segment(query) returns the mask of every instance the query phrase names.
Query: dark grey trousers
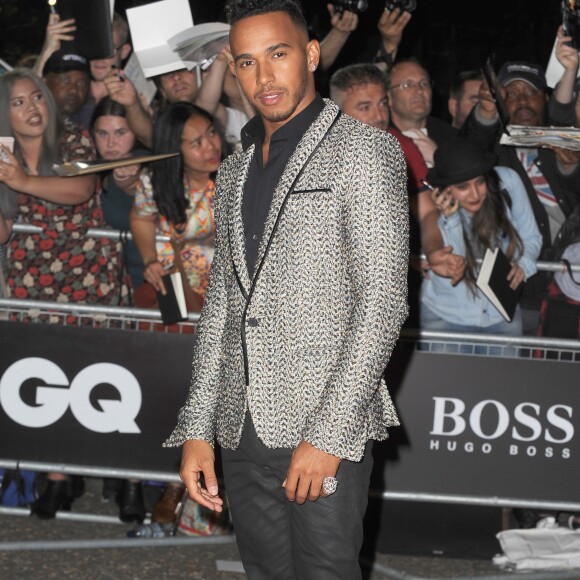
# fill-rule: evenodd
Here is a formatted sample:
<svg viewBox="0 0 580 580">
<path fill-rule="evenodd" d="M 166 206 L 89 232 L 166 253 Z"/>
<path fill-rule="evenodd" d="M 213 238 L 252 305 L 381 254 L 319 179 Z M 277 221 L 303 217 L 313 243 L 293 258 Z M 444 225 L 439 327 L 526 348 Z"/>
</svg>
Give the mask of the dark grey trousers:
<svg viewBox="0 0 580 580">
<path fill-rule="evenodd" d="M 363 539 L 363 518 L 367 505 L 369 484 L 372 467 L 371 441 L 367 445 L 362 462 L 342 461 L 337 474 L 338 488 L 333 495 L 300 505 L 287 500 L 282 484 L 286 476 L 293 450 L 289 448 L 269 449 L 259 440 L 248 412 L 240 445 L 236 451 L 221 449 L 225 486 L 238 547 L 245 570 L 250 580 L 356 580 L 362 578 L 358 559 Z"/>
</svg>

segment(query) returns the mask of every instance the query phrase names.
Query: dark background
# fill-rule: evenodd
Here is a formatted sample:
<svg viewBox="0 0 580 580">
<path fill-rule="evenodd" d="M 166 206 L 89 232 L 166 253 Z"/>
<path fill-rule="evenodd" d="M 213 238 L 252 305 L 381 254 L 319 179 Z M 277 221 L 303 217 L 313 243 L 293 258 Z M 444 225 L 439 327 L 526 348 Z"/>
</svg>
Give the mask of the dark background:
<svg viewBox="0 0 580 580">
<path fill-rule="evenodd" d="M 544 0 L 540 2 L 525 0 L 489 0 L 482 2 L 469 2 L 457 0 L 417 0 L 418 6 L 406 30 L 399 55 L 416 57 L 423 61 L 435 82 L 435 112 L 444 113 L 449 82 L 460 70 L 481 68 L 488 56 L 493 55 L 496 69 L 507 60 L 525 59 L 546 67 L 560 20 L 560 0 Z M 0 58 L 13 65 L 24 55 L 38 52 L 41 47 L 49 11 L 46 0 L 0 0 Z M 336 66 L 370 59 L 380 44 L 376 24 L 384 6 L 383 0 L 370 0 L 368 10 L 361 14 L 357 31 L 352 35 L 342 52 Z M 325 0 L 303 0 L 304 11 L 310 27 L 311 36 L 322 39 L 329 28 L 329 19 Z M 223 0 L 190 0 L 195 24 L 223 19 Z M 116 0 L 116 11 L 123 13 L 128 8 L 150 3 L 142 0 Z M 321 77 L 319 83 L 321 92 L 325 93 L 326 79 Z M 83 3 L 90 0 L 76 0 Z"/>
</svg>

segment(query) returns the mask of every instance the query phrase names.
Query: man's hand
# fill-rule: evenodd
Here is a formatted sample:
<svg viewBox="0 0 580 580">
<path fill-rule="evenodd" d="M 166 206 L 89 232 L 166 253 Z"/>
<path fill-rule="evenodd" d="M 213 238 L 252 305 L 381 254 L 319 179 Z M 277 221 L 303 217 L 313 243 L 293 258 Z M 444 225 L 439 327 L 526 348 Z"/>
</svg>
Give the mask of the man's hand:
<svg viewBox="0 0 580 580">
<path fill-rule="evenodd" d="M 412 16 L 410 12 L 396 8 L 392 11 L 384 10 L 381 15 L 378 22 L 377 27 L 380 33 L 384 49 L 389 54 L 395 53 L 401 42 L 404 30 Z"/>
<path fill-rule="evenodd" d="M 132 82 L 125 77 L 124 71 L 116 69 L 113 69 L 104 80 L 105 86 L 110 97 L 114 101 L 128 108 L 140 104 L 136 90 Z"/>
<path fill-rule="evenodd" d="M 217 478 L 215 474 L 215 456 L 213 448 L 207 441 L 197 440 L 186 440 L 183 445 L 181 466 L 180 471 L 180 477 L 184 483 L 191 498 L 199 504 L 217 512 L 221 512 L 223 508 L 223 501 L 218 494 L 218 485 Z M 201 474 L 203 474 L 205 489 L 201 483 Z"/>
<path fill-rule="evenodd" d="M 60 16 L 57 14 L 50 14 L 45 37 L 44 44 L 41 51 L 49 56 L 60 49 L 62 41 L 74 41 L 74 36 L 72 33 L 76 31 L 75 18 L 60 21 Z"/>
<path fill-rule="evenodd" d="M 489 88 L 487 82 L 483 81 L 480 86 L 479 93 L 479 102 L 476 106 L 479 114 L 484 118 L 489 119 L 495 119 L 498 114 L 496 105 Z M 500 90 L 502 93 L 502 97 L 505 98 L 505 89 L 500 86 Z"/>
<path fill-rule="evenodd" d="M 463 256 L 452 254 L 453 249 L 451 245 L 431 252 L 427 257 L 429 268 L 439 276 L 450 278 L 454 287 L 464 276 L 466 264 Z"/>
<path fill-rule="evenodd" d="M 437 148 L 437 145 L 434 140 L 427 136 L 424 132 L 419 129 L 408 129 L 402 133 L 412 139 L 414 143 L 422 154 L 424 160 L 428 167 L 432 167 L 434 164 L 434 154 Z"/>
<path fill-rule="evenodd" d="M 579 54 L 577 49 L 567 43 L 572 42 L 572 37 L 564 35 L 563 25 L 560 25 L 557 32 L 557 39 L 555 53 L 556 58 L 565 69 L 573 72 L 575 76 L 579 65 Z"/>
<path fill-rule="evenodd" d="M 570 173 L 580 161 L 580 152 L 553 146 L 547 147 L 555 153 L 559 166 L 563 172 Z"/>
<path fill-rule="evenodd" d="M 331 17 L 330 24 L 335 31 L 341 33 L 348 35 L 358 27 L 358 16 L 356 13 L 346 10 L 342 12 L 337 12 L 333 4 L 328 4 L 327 9 Z"/>
<path fill-rule="evenodd" d="M 325 496 L 321 489 L 324 477 L 335 477 L 340 463 L 340 458 L 324 452 L 303 440 L 299 444 L 293 453 L 292 459 L 283 485 L 286 491 L 286 495 L 289 501 L 295 501 L 299 504 L 303 504 L 306 500 L 315 501 L 321 496 Z"/>
</svg>

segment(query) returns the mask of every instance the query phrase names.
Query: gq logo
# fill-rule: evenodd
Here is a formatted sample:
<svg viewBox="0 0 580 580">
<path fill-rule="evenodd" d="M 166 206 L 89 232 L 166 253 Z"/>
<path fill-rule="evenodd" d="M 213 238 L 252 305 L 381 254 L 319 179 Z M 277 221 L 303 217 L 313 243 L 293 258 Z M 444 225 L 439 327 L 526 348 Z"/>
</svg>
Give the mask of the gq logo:
<svg viewBox="0 0 580 580">
<path fill-rule="evenodd" d="M 61 368 L 47 359 L 30 357 L 14 363 L 6 371 L 0 381 L 0 404 L 8 416 L 16 422 L 27 427 L 46 427 L 58 421 L 69 407 L 77 420 L 86 428 L 99 433 L 109 433 L 117 431 L 121 433 L 141 433 L 135 419 L 141 407 L 142 396 L 139 383 L 132 373 L 119 365 L 108 363 L 99 363 L 88 366 L 76 375 L 70 384 L 69 389 L 59 388 L 69 386 L 69 381 Z M 98 399 L 101 410 L 97 409 L 90 403 L 90 395 L 93 388 L 103 382 L 115 387 L 121 396 L 121 400 Z M 20 395 L 20 390 L 23 383 L 31 379 L 40 379 L 47 384 L 36 388 L 36 406 L 30 406 L 23 401 Z"/>
</svg>

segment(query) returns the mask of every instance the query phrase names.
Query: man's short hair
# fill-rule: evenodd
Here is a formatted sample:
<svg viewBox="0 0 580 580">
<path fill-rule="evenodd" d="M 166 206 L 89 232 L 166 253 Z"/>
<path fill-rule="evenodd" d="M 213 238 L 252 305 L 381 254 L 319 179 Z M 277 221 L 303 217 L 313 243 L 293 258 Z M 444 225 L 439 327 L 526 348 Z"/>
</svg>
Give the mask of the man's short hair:
<svg viewBox="0 0 580 580">
<path fill-rule="evenodd" d="M 117 12 L 114 12 L 112 23 L 112 29 L 118 31 L 121 41 L 121 45 L 126 44 L 129 40 L 129 28 L 127 20 Z"/>
<path fill-rule="evenodd" d="M 481 70 L 466 70 L 460 72 L 455 78 L 450 85 L 449 92 L 449 97 L 459 100 L 463 95 L 465 88 L 465 83 L 469 81 L 483 81 L 483 75 Z"/>
<path fill-rule="evenodd" d="M 301 5 L 299 0 L 228 0 L 225 9 L 226 19 L 229 24 L 233 25 L 240 20 L 253 16 L 281 11 L 286 12 L 294 23 L 308 32 L 308 28 L 306 20 L 303 14 Z"/>
<path fill-rule="evenodd" d="M 424 70 L 429 78 L 430 78 L 429 72 L 424 64 L 420 60 L 415 57 L 405 57 L 407 58 L 397 59 L 395 62 L 388 70 L 386 74 L 387 78 L 387 86 L 390 86 L 391 78 L 394 71 L 398 69 L 401 65 L 410 63 L 418 66 Z"/>
<path fill-rule="evenodd" d="M 331 93 L 338 91 L 346 92 L 357 86 L 372 84 L 376 84 L 381 85 L 387 91 L 387 82 L 386 75 L 374 65 L 370 63 L 357 63 L 348 65 L 334 72 L 329 81 Z"/>
</svg>

